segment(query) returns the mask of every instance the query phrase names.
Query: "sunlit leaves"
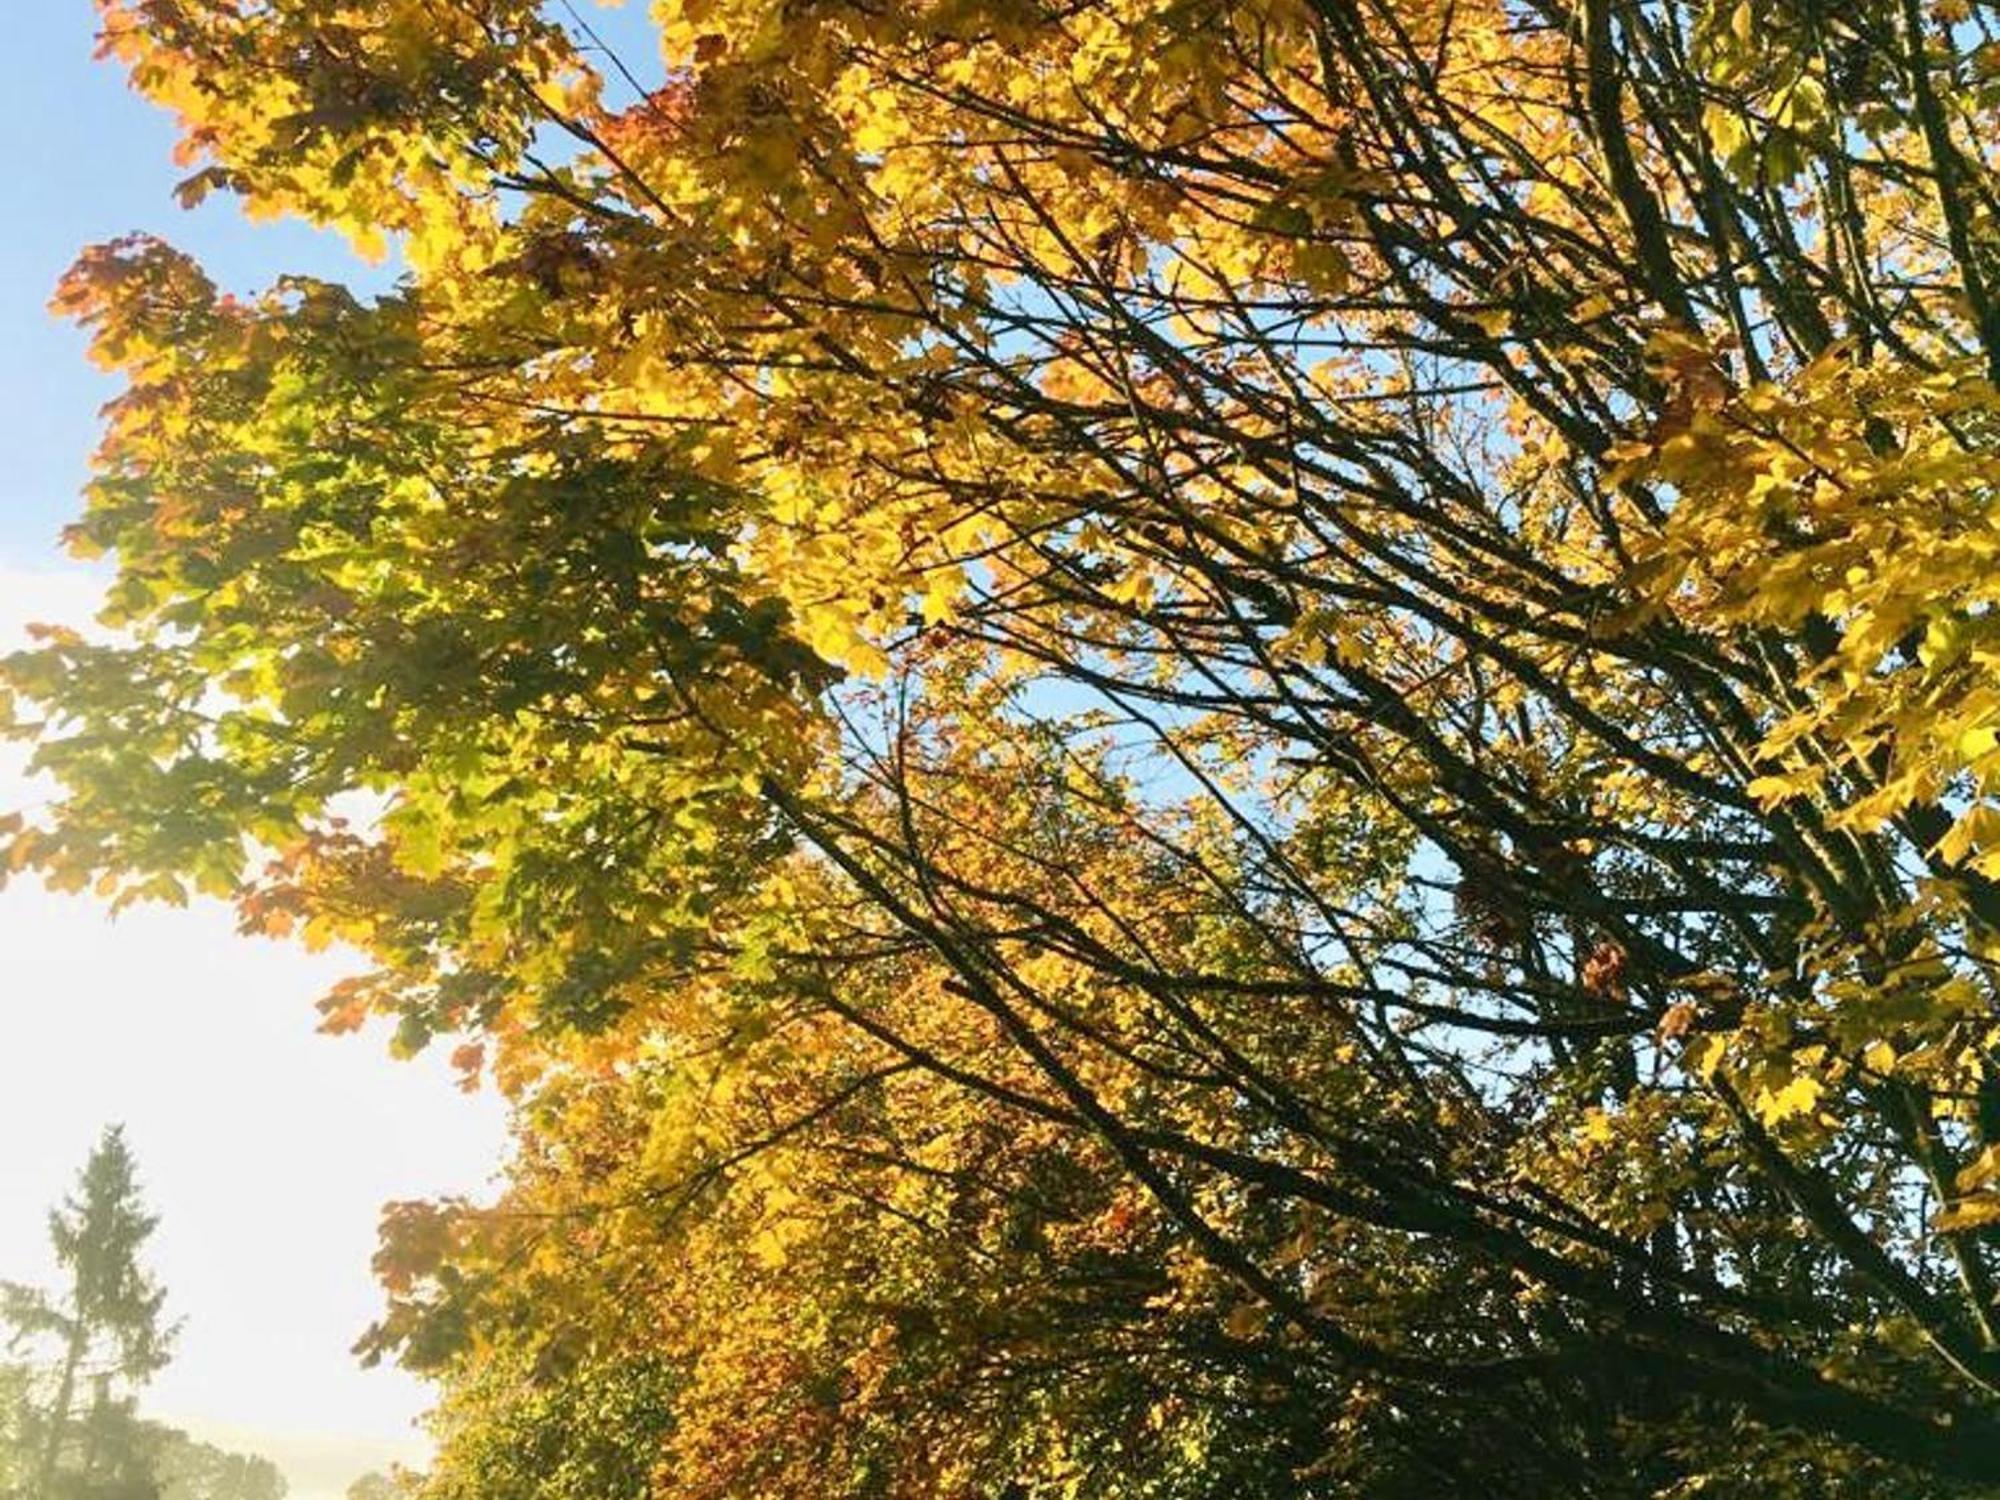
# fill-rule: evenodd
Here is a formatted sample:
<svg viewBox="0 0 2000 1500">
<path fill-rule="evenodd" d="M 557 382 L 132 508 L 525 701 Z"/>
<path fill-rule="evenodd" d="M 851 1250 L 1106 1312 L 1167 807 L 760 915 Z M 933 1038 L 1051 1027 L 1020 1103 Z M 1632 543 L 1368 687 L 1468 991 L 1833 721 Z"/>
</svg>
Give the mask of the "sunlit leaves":
<svg viewBox="0 0 2000 1500">
<path fill-rule="evenodd" d="M 1972 125 L 1992 71 L 1949 6 L 1586 5 L 1564 19 L 1505 4 L 661 2 L 658 56 L 611 57 L 574 16 L 500 0 L 112 4 L 107 45 L 181 119 L 191 187 L 339 226 L 405 273 L 375 302 L 308 280 L 234 298 L 150 240 L 88 252 L 57 298 L 125 377 L 75 544 L 116 558 L 103 639 L 53 635 L 6 665 L 12 723 L 60 785 L 52 810 L 7 829 L 9 866 L 118 898 L 229 894 L 252 929 L 364 949 L 377 967 L 327 998 L 331 1030 L 390 1014 L 399 1051 L 443 1038 L 517 1102 L 521 1151 L 497 1206 L 398 1211 L 384 1263 L 393 1304 L 371 1345 L 449 1378 L 439 1494 L 508 1493 L 542 1470 L 685 1495 L 1073 1494 L 1814 1493 L 1802 1473 L 1928 1497 L 1989 1476 L 1996 1369 L 1985 1167 L 2000 1125 L 1993 999 L 2000 697 L 1994 693 L 1992 182 Z"/>
</svg>

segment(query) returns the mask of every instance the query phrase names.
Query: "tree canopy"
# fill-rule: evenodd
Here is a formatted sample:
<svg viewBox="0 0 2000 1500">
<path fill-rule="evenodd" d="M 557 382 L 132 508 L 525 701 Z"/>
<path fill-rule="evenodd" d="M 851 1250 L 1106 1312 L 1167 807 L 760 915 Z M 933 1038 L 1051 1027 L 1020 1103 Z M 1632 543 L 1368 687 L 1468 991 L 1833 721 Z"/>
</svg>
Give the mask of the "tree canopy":
<svg viewBox="0 0 2000 1500">
<path fill-rule="evenodd" d="M 332 1030 L 387 1015 L 405 1051 L 443 1037 L 514 1100 L 518 1148 L 497 1202 L 392 1205 L 380 1265 L 390 1305 L 367 1347 L 443 1379 L 433 1496 L 1935 1496 L 2000 1490 L 2000 684 L 2000 173 L 2000 7 L 1971 0 L 657 0 L 654 55 L 614 52 L 579 8 L 520 0 L 100 0 L 106 52 L 180 122 L 187 196 L 335 227 L 400 273 L 378 298 L 305 277 L 231 296 L 167 244 L 137 238 L 87 250 L 56 297 L 123 377 L 73 545 L 116 557 L 99 639 L 57 629 L 5 664 L 8 720 L 61 791 L 6 829 L 9 868 L 120 900 L 226 896 L 251 929 L 361 949 L 374 967 L 326 998 Z"/>
</svg>

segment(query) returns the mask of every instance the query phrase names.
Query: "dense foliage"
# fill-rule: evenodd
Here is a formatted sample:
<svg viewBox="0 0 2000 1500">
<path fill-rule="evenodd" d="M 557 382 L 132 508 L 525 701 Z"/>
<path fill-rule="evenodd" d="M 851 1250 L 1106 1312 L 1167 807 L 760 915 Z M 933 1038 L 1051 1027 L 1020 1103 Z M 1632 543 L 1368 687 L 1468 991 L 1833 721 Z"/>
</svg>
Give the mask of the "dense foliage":
<svg viewBox="0 0 2000 1500">
<path fill-rule="evenodd" d="M 516 1101 L 519 1151 L 498 1203 L 394 1206 L 380 1263 L 391 1304 L 370 1345 L 444 1381 L 433 1495 L 920 1496 L 1944 1495 L 2000 1492 L 2000 800 L 2000 179 L 1991 162 L 2000 8 L 1963 0 L 658 0 L 656 56 L 606 48 L 581 10 L 517 0 L 101 0 L 107 51 L 181 121 L 191 197 L 222 190 L 401 258 L 396 290 L 373 300 L 303 278 L 239 299 L 152 240 L 89 250 L 57 297 L 124 376 L 74 545 L 117 557 L 101 640 L 58 631 L 5 666 L 14 723 L 63 793 L 8 833 L 12 867 L 123 899 L 227 895 L 251 928 L 362 949 L 375 969 L 327 999 L 335 1030 L 388 1014 L 405 1049 L 444 1036 Z"/>
</svg>

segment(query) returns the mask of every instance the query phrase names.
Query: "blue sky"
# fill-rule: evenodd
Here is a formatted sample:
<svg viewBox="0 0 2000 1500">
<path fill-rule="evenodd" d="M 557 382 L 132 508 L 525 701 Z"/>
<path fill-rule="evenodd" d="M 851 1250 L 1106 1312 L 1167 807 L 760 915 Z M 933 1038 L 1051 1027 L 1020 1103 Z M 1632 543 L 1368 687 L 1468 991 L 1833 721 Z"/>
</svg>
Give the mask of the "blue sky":
<svg viewBox="0 0 2000 1500">
<path fill-rule="evenodd" d="M 3 0 L 7 16 L 0 56 L 0 139 L 9 167 L 5 232 L 0 234 L 0 519 L 0 559 L 20 564 L 54 559 L 56 533 L 73 512 L 94 440 L 96 410 L 114 389 L 109 378 L 82 359 L 83 337 L 44 310 L 56 283 L 82 246 L 139 230 L 159 235 L 196 256 L 215 280 L 234 291 L 260 287 L 284 271 L 378 284 L 390 273 L 361 266 L 337 237 L 291 221 L 251 225 L 225 197 L 213 197 L 193 212 L 181 210 L 170 191 L 185 173 L 172 162 L 172 121 L 128 89 L 120 69 L 93 60 L 95 20 L 90 0 Z M 649 56 L 652 29 L 643 4 L 609 9 L 580 5 L 592 28 L 645 78 L 658 73 Z"/>
<path fill-rule="evenodd" d="M 223 907 L 139 910 L 112 921 L 98 905 L 17 882 L 0 891 L 0 1279 L 48 1279 L 41 1211 L 66 1188 L 102 1123 L 124 1121 L 161 1224 L 154 1259 L 184 1328 L 177 1358 L 147 1398 L 155 1414 L 281 1462 L 297 1500 L 338 1500 L 350 1479 L 394 1456 L 421 1457 L 411 1424 L 428 1396 L 395 1371 L 361 1372 L 347 1351 L 379 1304 L 368 1268 L 378 1207 L 389 1199 L 483 1190 L 500 1155 L 505 1132 L 496 1101 L 459 1095 L 441 1059 L 392 1063 L 379 1036 L 335 1040 L 317 1036 L 312 1001 L 354 961 L 238 937 Z M 222 285 L 247 291 L 288 270 L 377 284 L 388 272 L 363 269 L 335 238 L 295 224 L 252 225 L 220 197 L 189 214 L 174 203 L 171 122 L 127 90 L 121 72 L 92 60 L 94 19 L 89 0 L 0 0 L 0 156 L 11 168 L 0 245 L 0 652 L 34 619 L 87 619 L 96 577 L 61 554 L 56 535 L 75 510 L 111 380 L 85 363 L 82 336 L 44 311 L 56 282 L 82 245 L 138 230 L 158 234 L 195 254 Z M 15 751 L 0 746 L 0 810 L 35 802 Z M 645 13 L 637 7 L 591 18 L 644 57 Z"/>
<path fill-rule="evenodd" d="M 95 18 L 89 0 L 8 0 L 5 48 L 0 48 L 0 140 L 10 169 L 5 233 L 0 235 L 0 518 L 0 557 L 18 564 L 53 561 L 55 534 L 74 509 L 94 439 L 96 410 L 113 390 L 108 378 L 84 362 L 79 332 L 47 315 L 44 304 L 81 246 L 137 230 L 159 234 L 198 256 L 218 282 L 239 290 L 262 284 L 283 270 L 350 278 L 362 270 L 336 238 L 293 223 L 250 225 L 230 203 L 216 198 L 192 213 L 180 210 L 170 191 L 184 173 L 171 162 L 171 120 L 128 90 L 119 69 L 93 61 Z"/>
</svg>

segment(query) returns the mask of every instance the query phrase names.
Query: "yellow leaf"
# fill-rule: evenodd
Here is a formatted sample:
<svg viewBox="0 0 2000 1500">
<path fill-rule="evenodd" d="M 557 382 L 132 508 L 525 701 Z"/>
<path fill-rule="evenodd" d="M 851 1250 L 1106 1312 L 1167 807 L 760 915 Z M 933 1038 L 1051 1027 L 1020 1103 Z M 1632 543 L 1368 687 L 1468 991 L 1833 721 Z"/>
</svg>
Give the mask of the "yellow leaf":
<svg viewBox="0 0 2000 1500">
<path fill-rule="evenodd" d="M 931 626 L 950 619 L 954 615 L 963 584 L 962 571 L 956 567 L 933 569 L 928 576 L 922 600 L 922 616 L 925 626 Z"/>
<path fill-rule="evenodd" d="M 1759 1118 L 1767 1127 L 1776 1125 L 1790 1118 L 1811 1113 L 1823 1089 L 1821 1082 L 1810 1074 L 1800 1074 L 1775 1091 L 1768 1089 L 1760 1090 L 1755 1106 Z"/>
<path fill-rule="evenodd" d="M 1987 1146 L 1974 1160 L 1958 1172 L 1954 1186 L 1959 1193 L 1971 1192 L 2000 1177 L 2000 1144 Z"/>
<path fill-rule="evenodd" d="M 1694 1059 L 1697 1070 L 1705 1081 L 1713 1079 L 1728 1050 L 1727 1037 L 1716 1036 L 1707 1039 L 1695 1050 Z"/>
<path fill-rule="evenodd" d="M 1959 753 L 1968 761 L 1975 760 L 1992 753 L 2000 746 L 2000 732 L 1990 726 L 1980 726 L 1964 731 L 1959 738 L 1958 745 Z"/>
<path fill-rule="evenodd" d="M 1938 1213 L 1933 1220 L 1933 1230 L 1940 1233 L 1957 1232 L 1976 1229 L 2000 1222 L 2000 1193 L 1989 1193 L 1961 1200 L 1949 1208 Z"/>
</svg>

